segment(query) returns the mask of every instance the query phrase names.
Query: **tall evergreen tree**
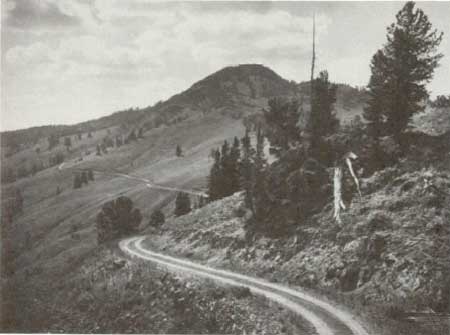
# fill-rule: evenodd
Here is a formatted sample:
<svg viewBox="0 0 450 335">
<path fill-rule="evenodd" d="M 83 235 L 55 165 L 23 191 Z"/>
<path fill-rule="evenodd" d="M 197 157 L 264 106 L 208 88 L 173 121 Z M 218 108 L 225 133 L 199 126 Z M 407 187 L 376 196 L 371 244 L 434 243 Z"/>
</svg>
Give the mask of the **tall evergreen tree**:
<svg viewBox="0 0 450 335">
<path fill-rule="evenodd" d="M 375 140 L 383 135 L 384 125 L 384 112 L 386 108 L 388 89 L 387 85 L 385 85 L 385 79 L 388 69 L 387 58 L 381 50 L 378 50 L 376 54 L 373 56 L 370 67 L 371 67 L 371 75 L 368 86 L 369 99 L 364 111 L 363 115 L 367 122 L 368 135 Z"/>
<path fill-rule="evenodd" d="M 219 150 L 214 150 L 214 162 L 211 168 L 210 173 L 208 180 L 208 190 L 209 200 L 213 201 L 221 198 L 222 178 L 221 155 Z"/>
<path fill-rule="evenodd" d="M 239 165 L 240 173 L 240 184 L 245 193 L 245 197 L 244 201 L 246 206 L 254 213 L 253 196 L 253 178 L 254 174 L 253 163 L 255 151 L 252 147 L 248 129 L 247 128 L 245 135 L 241 140 L 242 148 L 242 158 Z"/>
<path fill-rule="evenodd" d="M 231 189 L 230 170 L 230 148 L 228 142 L 225 140 L 222 146 L 221 151 L 221 162 L 220 160 L 221 168 L 220 193 L 220 198 L 222 198 L 231 194 L 232 193 Z"/>
<path fill-rule="evenodd" d="M 237 192 L 240 188 L 239 164 L 240 156 L 241 156 L 240 151 L 240 144 L 239 139 L 235 136 L 230 152 L 229 174 L 230 184 L 231 193 L 233 193 Z"/>
<path fill-rule="evenodd" d="M 310 122 L 312 141 L 313 145 L 323 137 L 331 134 L 337 130 L 338 125 L 338 121 L 333 111 L 334 105 L 336 98 L 337 85 L 330 83 L 328 73 L 326 70 L 319 73 L 319 77 L 314 80 L 314 89 L 312 93 L 312 109 L 310 117 Z"/>
<path fill-rule="evenodd" d="M 428 95 L 426 84 L 432 79 L 434 71 L 443 55 L 436 51 L 442 40 L 443 34 L 432 28 L 432 24 L 421 9 L 415 9 L 415 2 L 407 2 L 401 10 L 396 14 L 396 22 L 387 27 L 387 44 L 377 52 L 372 60 L 372 74 L 369 84 L 370 99 L 364 115 L 372 125 L 381 120 L 388 134 L 394 135 L 398 140 L 401 133 L 407 126 L 413 115 L 424 110 L 424 102 Z"/>
<path fill-rule="evenodd" d="M 300 131 L 297 125 L 299 118 L 299 104 L 297 100 L 287 101 L 281 98 L 274 98 L 269 101 L 269 109 L 263 111 L 265 120 L 267 125 L 266 134 L 272 146 L 277 148 L 284 152 L 290 148 L 290 146 L 294 145 L 300 141 Z"/>
<path fill-rule="evenodd" d="M 265 210 L 267 206 L 266 185 L 266 172 L 265 168 L 267 163 L 263 153 L 264 145 L 264 136 L 260 127 L 258 127 L 256 137 L 256 150 L 253 168 L 254 170 L 253 175 L 252 188 L 254 212 L 255 217 L 256 221 L 263 222 L 265 214 Z"/>
</svg>

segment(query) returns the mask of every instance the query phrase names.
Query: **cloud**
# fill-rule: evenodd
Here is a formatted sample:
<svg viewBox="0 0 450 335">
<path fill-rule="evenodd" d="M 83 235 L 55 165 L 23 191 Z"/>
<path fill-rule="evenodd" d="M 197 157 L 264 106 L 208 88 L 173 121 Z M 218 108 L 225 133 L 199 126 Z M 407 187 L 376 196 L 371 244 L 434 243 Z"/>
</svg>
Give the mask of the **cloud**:
<svg viewBox="0 0 450 335">
<path fill-rule="evenodd" d="M 26 29 L 43 27 L 47 28 L 64 27 L 71 27 L 79 25 L 79 19 L 75 16 L 65 12 L 54 2 L 45 0 L 41 1 L 13 0 L 15 1 L 8 0 L 6 7 L 7 16 L 6 19 L 6 25 L 10 27 Z"/>
<path fill-rule="evenodd" d="M 7 110 L 26 114 L 30 123 L 69 122 L 79 121 L 131 106 L 147 106 L 187 88 L 196 81 L 226 66 L 244 63 L 260 63 L 268 66 L 285 78 L 299 81 L 308 80 L 310 68 L 312 24 L 311 13 L 316 9 L 317 51 L 317 71 L 328 68 L 331 80 L 361 85 L 368 81 L 368 67 L 372 53 L 385 41 L 385 26 L 393 20 L 397 5 L 354 5 L 322 3 L 315 5 L 311 3 L 244 3 L 240 2 L 200 3 L 180 2 L 168 3 L 137 0 L 8 0 L 5 6 L 6 23 L 2 38 L 2 53 Z M 446 75 L 449 71 L 448 62 L 443 60 L 442 74 L 436 82 L 441 87 L 446 87 Z M 432 14 L 446 32 L 450 29 L 446 19 L 440 20 L 443 10 L 435 10 Z M 48 97 L 45 92 L 53 92 Z"/>
<path fill-rule="evenodd" d="M 22 2 L 14 2 L 15 6 L 9 14 L 9 18 L 26 17 L 23 13 L 26 8 L 28 17 L 34 17 L 34 21 L 22 25 L 23 34 L 34 34 L 33 27 L 39 23 L 35 16 L 45 17 L 46 23 L 38 27 L 44 30 L 59 21 L 57 27 L 62 27 L 62 21 L 69 26 L 77 22 L 79 29 L 73 30 L 60 29 L 53 32 L 51 38 L 34 38 L 33 42 L 10 47 L 4 54 L 8 101 L 7 110 L 20 110 L 27 115 L 35 114 L 36 110 L 45 110 L 48 117 L 56 122 L 73 122 L 97 116 L 95 109 L 105 113 L 131 106 L 147 106 L 187 88 L 197 80 L 225 66 L 241 63 L 265 63 L 283 75 L 290 74 L 294 63 L 309 55 L 312 19 L 294 15 L 284 10 L 264 11 L 251 11 L 239 8 L 222 12 L 211 10 L 204 12 L 190 5 L 164 6 L 145 3 L 131 3 L 120 1 L 81 1 L 59 2 L 47 0 L 39 9 L 36 5 L 25 7 Z M 330 21 L 323 15 L 318 17 L 318 36 L 325 34 Z M 66 116 L 54 109 L 65 110 Z"/>
</svg>

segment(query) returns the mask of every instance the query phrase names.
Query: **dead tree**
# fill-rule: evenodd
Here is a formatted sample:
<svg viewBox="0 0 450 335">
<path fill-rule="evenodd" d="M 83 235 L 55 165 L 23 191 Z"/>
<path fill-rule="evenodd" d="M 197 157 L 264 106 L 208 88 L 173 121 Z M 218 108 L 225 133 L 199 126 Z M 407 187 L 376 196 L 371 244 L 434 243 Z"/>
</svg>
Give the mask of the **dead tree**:
<svg viewBox="0 0 450 335">
<path fill-rule="evenodd" d="M 343 171 L 346 166 L 350 173 L 355 184 L 359 197 L 361 198 L 360 186 L 359 181 L 353 169 L 352 160 L 357 159 L 357 155 L 352 152 L 349 152 L 344 155 L 343 159 L 339 161 L 336 165 L 334 169 L 334 175 L 333 179 L 334 193 L 333 191 L 334 199 L 334 213 L 333 218 L 339 223 L 341 223 L 341 215 L 340 217 L 341 210 L 345 210 L 346 208 L 342 198 L 342 181 Z"/>
</svg>

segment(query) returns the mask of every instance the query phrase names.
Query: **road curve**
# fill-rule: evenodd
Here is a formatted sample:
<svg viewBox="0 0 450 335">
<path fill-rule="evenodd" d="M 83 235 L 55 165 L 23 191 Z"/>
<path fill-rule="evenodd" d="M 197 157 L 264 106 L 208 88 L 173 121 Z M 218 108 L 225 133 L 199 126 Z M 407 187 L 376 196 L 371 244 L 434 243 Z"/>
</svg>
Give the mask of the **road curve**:
<svg viewBox="0 0 450 335">
<path fill-rule="evenodd" d="M 349 313 L 331 305 L 302 291 L 296 290 L 277 284 L 272 283 L 252 277 L 225 270 L 216 269 L 185 260 L 165 255 L 148 250 L 142 246 L 142 242 L 146 237 L 141 236 L 127 239 L 120 241 L 119 246 L 122 251 L 134 257 L 138 257 L 156 263 L 161 264 L 169 268 L 212 279 L 216 281 L 231 285 L 245 287 L 249 288 L 253 293 L 262 295 L 290 309 L 299 315 L 313 326 L 317 334 L 322 335 L 368 335 L 367 330 Z"/>
</svg>

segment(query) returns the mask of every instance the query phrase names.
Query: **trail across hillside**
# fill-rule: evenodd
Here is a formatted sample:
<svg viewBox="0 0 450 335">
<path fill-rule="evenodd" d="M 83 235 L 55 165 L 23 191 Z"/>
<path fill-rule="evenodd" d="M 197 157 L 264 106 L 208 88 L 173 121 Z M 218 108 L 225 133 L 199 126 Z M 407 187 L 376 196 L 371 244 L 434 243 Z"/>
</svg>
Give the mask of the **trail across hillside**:
<svg viewBox="0 0 450 335">
<path fill-rule="evenodd" d="M 150 179 L 140 177 L 118 172 L 111 172 L 103 170 L 95 169 L 90 169 L 94 172 L 110 176 L 115 176 L 133 180 L 145 183 L 146 187 L 153 189 L 157 189 L 162 190 L 174 192 L 181 192 L 196 196 L 200 196 L 206 198 L 209 196 L 204 192 L 189 189 L 173 187 L 166 186 L 153 183 Z M 74 165 L 78 165 L 76 163 L 69 167 L 65 167 L 65 163 L 63 163 L 58 166 L 58 170 L 71 169 L 77 171 L 82 171 L 88 168 L 74 168 Z M 79 164 L 83 162 L 77 163 Z"/>
<path fill-rule="evenodd" d="M 296 290 L 277 284 L 267 282 L 267 281 L 244 275 L 225 270 L 215 269 L 188 261 L 153 252 L 144 248 L 141 244 L 145 238 L 143 236 L 130 238 L 123 240 L 119 243 L 119 247 L 126 253 L 134 257 L 137 257 L 166 266 L 170 269 L 212 279 L 229 285 L 246 287 L 250 289 L 253 293 L 265 296 L 269 299 L 278 303 L 293 311 L 311 324 L 319 335 L 368 335 L 368 333 L 362 325 L 349 313 L 331 305 L 304 292 Z"/>
</svg>

